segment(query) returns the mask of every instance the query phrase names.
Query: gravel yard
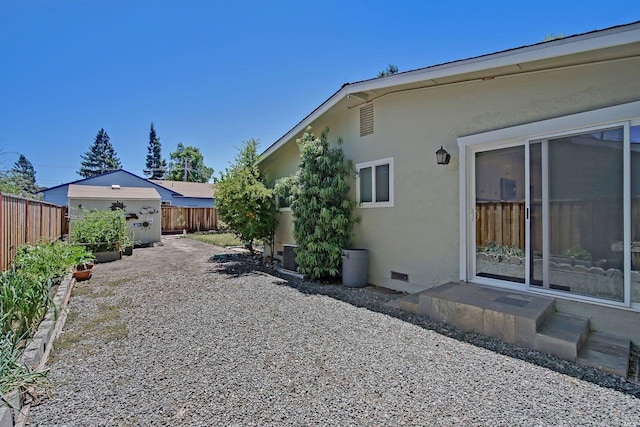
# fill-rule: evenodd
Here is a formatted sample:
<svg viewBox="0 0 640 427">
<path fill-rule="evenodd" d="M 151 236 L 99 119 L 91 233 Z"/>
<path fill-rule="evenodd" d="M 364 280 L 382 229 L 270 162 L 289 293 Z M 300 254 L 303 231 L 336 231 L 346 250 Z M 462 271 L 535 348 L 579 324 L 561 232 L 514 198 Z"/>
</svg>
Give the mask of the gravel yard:
<svg viewBox="0 0 640 427">
<path fill-rule="evenodd" d="M 478 336 L 460 333 L 390 308 L 385 303 L 399 296 L 377 289 L 345 289 L 338 286 L 288 282 L 238 261 L 207 262 L 222 249 L 191 240 L 171 238 L 161 247 L 134 250 L 134 255 L 116 263 L 97 265 L 92 280 L 78 284 L 71 300 L 69 318 L 50 362 L 51 396 L 31 408 L 29 425 L 105 426 L 178 425 L 192 426 L 231 425 L 640 425 L 640 402 L 638 388 L 592 370 Z M 459 340 L 473 341 L 496 352 Z"/>
</svg>

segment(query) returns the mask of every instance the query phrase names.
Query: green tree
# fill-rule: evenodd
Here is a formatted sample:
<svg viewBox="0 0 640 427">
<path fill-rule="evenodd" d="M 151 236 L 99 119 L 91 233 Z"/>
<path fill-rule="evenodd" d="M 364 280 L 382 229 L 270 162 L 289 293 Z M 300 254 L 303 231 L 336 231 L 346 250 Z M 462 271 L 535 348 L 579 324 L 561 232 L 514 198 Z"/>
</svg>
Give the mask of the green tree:
<svg viewBox="0 0 640 427">
<path fill-rule="evenodd" d="M 0 171 L 0 192 L 17 195 L 21 195 L 21 190 L 20 186 L 16 184 L 11 175 L 3 171 Z"/>
<path fill-rule="evenodd" d="M 116 170 L 122 168 L 119 158 L 118 158 L 107 133 L 104 129 L 100 129 L 89 149 L 85 154 L 81 155 L 82 160 L 80 169 L 76 172 L 81 176 L 87 178 L 99 175 L 107 172 Z"/>
<path fill-rule="evenodd" d="M 149 141 L 147 149 L 147 153 L 144 174 L 151 179 L 162 179 L 166 171 L 167 165 L 166 160 L 162 159 L 160 139 L 157 137 L 153 122 L 150 124 Z"/>
<path fill-rule="evenodd" d="M 36 184 L 36 172 L 31 162 L 22 154 L 20 154 L 19 158 L 15 163 L 10 173 L 10 177 L 13 181 L 20 189 L 20 195 L 27 197 L 34 196 L 38 193 L 38 188 Z"/>
<path fill-rule="evenodd" d="M 246 245 L 250 252 L 253 253 L 253 242 L 260 240 L 272 245 L 274 232 L 276 225 L 276 211 L 273 191 L 267 187 L 257 165 L 258 155 L 258 141 L 253 139 L 244 141 L 234 162 L 216 181 L 216 206 L 220 217 L 236 234 Z"/>
<path fill-rule="evenodd" d="M 293 234 L 297 245 L 296 252 L 296 260 L 299 272 L 307 274 L 313 279 L 322 279 L 339 275 L 342 249 L 349 246 L 352 239 L 352 231 L 355 221 L 352 212 L 355 202 L 348 197 L 350 187 L 348 182 L 354 173 L 352 162 L 345 159 L 342 147 L 342 140 L 338 138 L 337 145 L 331 146 L 328 141 L 328 128 L 323 131 L 320 138 L 316 138 L 309 128 L 297 142 L 300 150 L 299 171 L 282 185 L 278 185 L 276 192 L 281 195 L 289 191 L 294 222 Z"/>
<path fill-rule="evenodd" d="M 544 41 L 543 42 L 556 40 L 564 38 L 566 36 L 563 34 L 559 34 L 551 33 L 545 35 L 542 41 Z"/>
<path fill-rule="evenodd" d="M 393 75 L 399 72 L 398 67 L 392 64 L 389 64 L 387 68 L 384 70 L 379 72 L 377 76 L 378 78 Z"/>
<path fill-rule="evenodd" d="M 172 180 L 180 180 L 192 182 L 201 182 L 205 183 L 210 180 L 214 172 L 212 168 L 207 167 L 204 163 L 204 158 L 197 147 L 189 146 L 185 146 L 181 143 L 178 143 L 177 149 L 170 154 L 170 160 L 167 173 L 165 175 L 165 179 Z"/>
</svg>

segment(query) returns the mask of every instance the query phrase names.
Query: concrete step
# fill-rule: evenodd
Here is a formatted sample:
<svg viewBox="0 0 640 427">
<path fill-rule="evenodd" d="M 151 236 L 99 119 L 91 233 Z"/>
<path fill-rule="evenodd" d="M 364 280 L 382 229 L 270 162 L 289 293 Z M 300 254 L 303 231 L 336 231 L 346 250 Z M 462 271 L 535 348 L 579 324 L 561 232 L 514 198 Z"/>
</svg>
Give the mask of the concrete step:
<svg viewBox="0 0 640 427">
<path fill-rule="evenodd" d="M 402 310 L 416 314 L 420 314 L 420 305 L 419 296 L 418 292 L 413 294 L 410 294 L 395 300 L 392 303 L 393 306 Z"/>
<path fill-rule="evenodd" d="M 589 333 L 589 323 L 588 319 L 556 312 L 555 311 L 539 329 L 535 338 L 534 348 L 539 351 L 550 354 L 565 360 L 576 361 L 579 353 Z"/>
<path fill-rule="evenodd" d="M 576 361 L 580 364 L 597 368 L 622 377 L 627 379 L 629 368 L 629 361 L 631 348 L 631 344 L 630 340 L 600 333 L 591 333 L 587 339 Z"/>
<path fill-rule="evenodd" d="M 465 331 L 475 332 L 490 336 L 526 347 L 533 347 L 538 329 L 554 311 L 554 300 L 550 298 L 464 283 L 449 282 L 443 285 L 419 293 L 419 306 L 421 313 L 436 321 L 451 324 Z"/>
</svg>

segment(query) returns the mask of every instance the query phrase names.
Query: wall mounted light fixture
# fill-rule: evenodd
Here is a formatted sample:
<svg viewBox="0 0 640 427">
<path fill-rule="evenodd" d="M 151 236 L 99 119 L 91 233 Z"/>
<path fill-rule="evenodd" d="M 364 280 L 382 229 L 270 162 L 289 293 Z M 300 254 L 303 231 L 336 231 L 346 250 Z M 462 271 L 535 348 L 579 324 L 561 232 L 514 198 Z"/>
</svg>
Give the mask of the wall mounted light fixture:
<svg viewBox="0 0 640 427">
<path fill-rule="evenodd" d="M 441 165 L 445 165 L 449 164 L 450 158 L 450 154 L 441 146 L 436 152 L 436 156 L 437 164 Z"/>
</svg>

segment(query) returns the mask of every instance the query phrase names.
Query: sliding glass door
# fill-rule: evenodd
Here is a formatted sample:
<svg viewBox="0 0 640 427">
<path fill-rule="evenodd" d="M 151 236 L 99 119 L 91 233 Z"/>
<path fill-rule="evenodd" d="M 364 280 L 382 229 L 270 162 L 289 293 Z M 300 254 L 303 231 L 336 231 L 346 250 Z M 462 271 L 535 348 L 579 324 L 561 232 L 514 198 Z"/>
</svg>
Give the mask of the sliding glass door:
<svg viewBox="0 0 640 427">
<path fill-rule="evenodd" d="M 508 147 L 490 146 L 472 151 L 470 200 L 473 205 L 469 241 L 469 266 L 473 279 L 480 282 L 575 296 L 577 298 L 628 306 L 632 298 L 630 288 L 634 290 L 633 301 L 640 302 L 640 243 L 640 226 L 633 225 L 640 220 L 640 184 L 640 147 L 640 127 L 620 125 L 541 139 L 526 140 Z"/>
<path fill-rule="evenodd" d="M 475 275 L 479 277 L 525 283 L 525 164 L 525 146 L 519 146 L 483 151 L 475 153 Z"/>
<path fill-rule="evenodd" d="M 624 276 L 624 127 L 616 127 L 543 140 L 529 143 L 530 174 L 531 188 L 530 203 L 532 215 L 530 216 L 531 240 L 529 247 L 532 260 L 529 285 L 582 296 L 616 302 L 623 302 L 625 285 Z"/>
</svg>

